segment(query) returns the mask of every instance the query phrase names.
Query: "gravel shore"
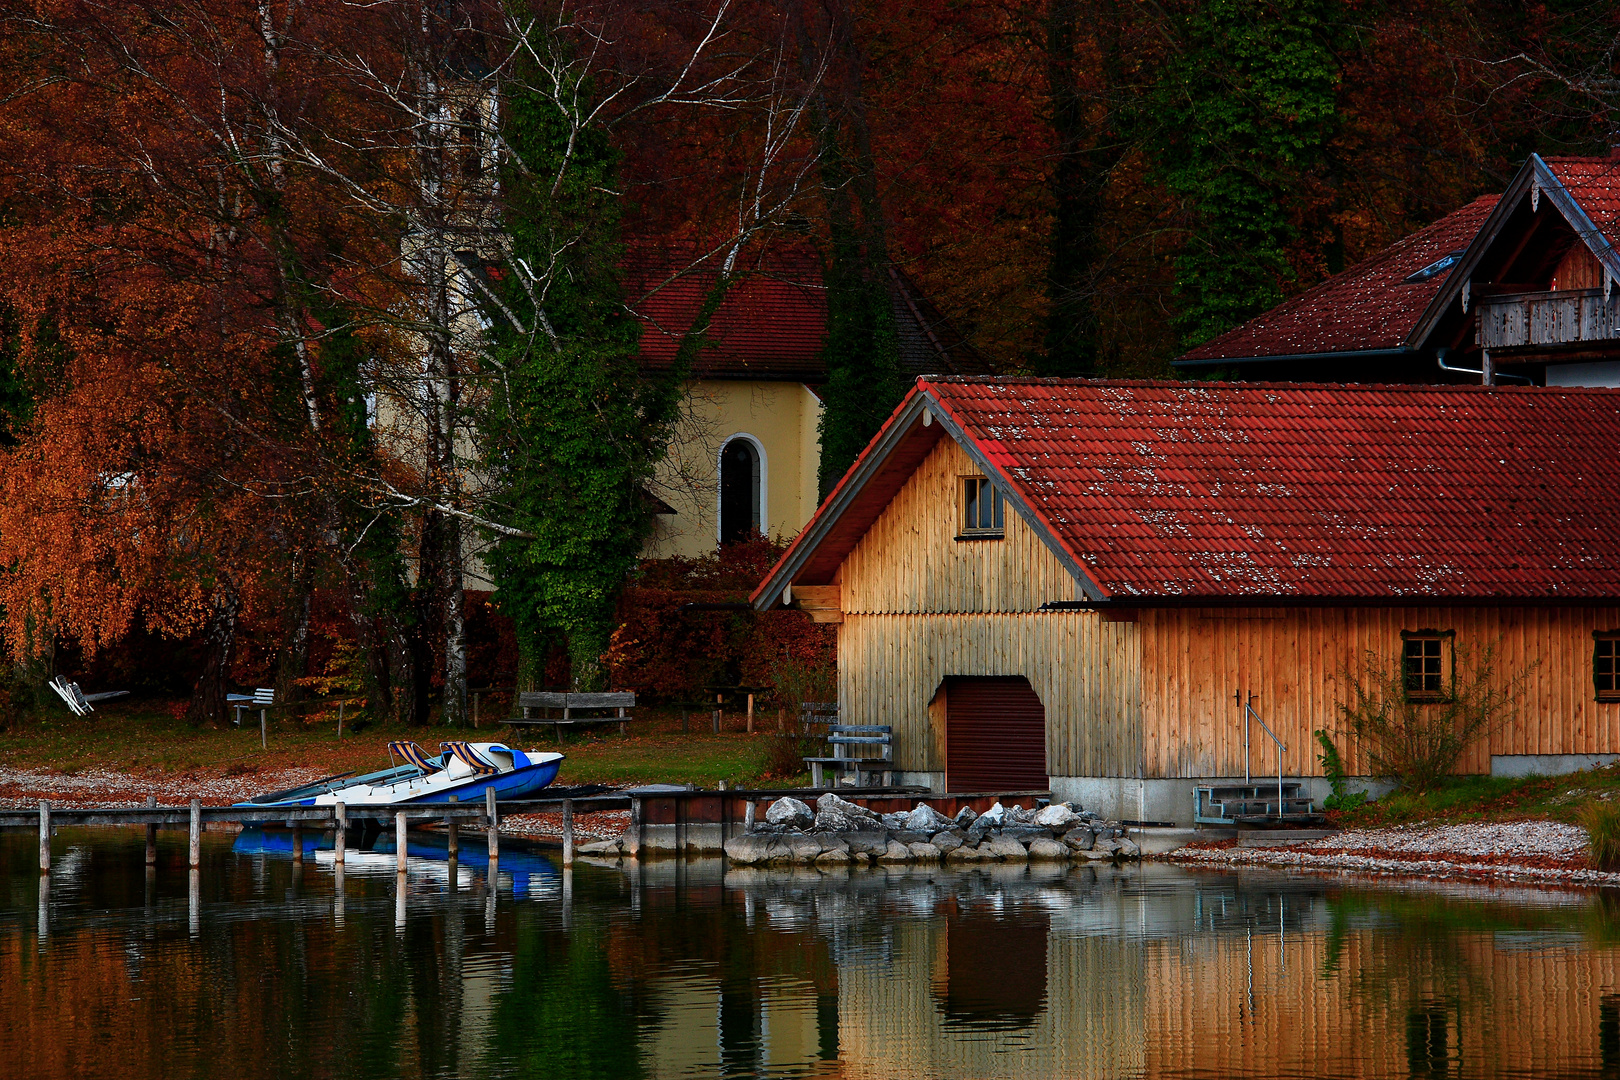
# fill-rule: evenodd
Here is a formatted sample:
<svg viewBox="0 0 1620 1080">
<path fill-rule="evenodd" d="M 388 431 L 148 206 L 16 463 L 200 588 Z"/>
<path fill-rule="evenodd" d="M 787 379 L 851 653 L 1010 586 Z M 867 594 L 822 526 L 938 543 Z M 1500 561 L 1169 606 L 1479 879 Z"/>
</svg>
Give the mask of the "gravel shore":
<svg viewBox="0 0 1620 1080">
<path fill-rule="evenodd" d="M 1515 821 L 1445 825 L 1424 824 L 1352 831 L 1283 847 L 1239 848 L 1234 841 L 1194 844 L 1160 856 L 1168 861 L 1209 865 L 1261 866 L 1312 871 L 1351 871 L 1364 874 L 1510 880 L 1598 886 L 1620 886 L 1620 873 L 1593 870 L 1587 863 L 1585 831 L 1577 826 L 1545 821 Z"/>
</svg>

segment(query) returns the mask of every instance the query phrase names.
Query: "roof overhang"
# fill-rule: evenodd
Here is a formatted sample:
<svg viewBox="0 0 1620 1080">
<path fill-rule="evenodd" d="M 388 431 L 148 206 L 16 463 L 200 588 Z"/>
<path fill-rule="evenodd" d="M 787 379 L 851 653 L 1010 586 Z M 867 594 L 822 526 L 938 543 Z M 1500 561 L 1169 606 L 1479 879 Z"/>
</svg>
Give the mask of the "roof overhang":
<svg viewBox="0 0 1620 1080">
<path fill-rule="evenodd" d="M 985 452 L 929 388 L 927 379 L 919 380 L 749 599 L 758 611 L 791 601 L 791 584 L 827 584 L 850 551 L 942 437 L 951 436 L 1002 495 L 1004 502 L 1016 511 L 1074 578 L 1081 595 L 1093 602 L 1106 602 L 1107 596 L 1036 508 L 1030 505 L 1012 479 Z"/>
<path fill-rule="evenodd" d="M 1406 342 L 1408 349 L 1421 349 L 1452 303 L 1460 303 L 1481 260 L 1494 244 L 1509 220 L 1525 198 L 1544 194 L 1605 268 L 1610 279 L 1620 281 L 1620 255 L 1544 160 L 1533 152 L 1510 183 L 1441 287 L 1414 327 Z"/>
</svg>

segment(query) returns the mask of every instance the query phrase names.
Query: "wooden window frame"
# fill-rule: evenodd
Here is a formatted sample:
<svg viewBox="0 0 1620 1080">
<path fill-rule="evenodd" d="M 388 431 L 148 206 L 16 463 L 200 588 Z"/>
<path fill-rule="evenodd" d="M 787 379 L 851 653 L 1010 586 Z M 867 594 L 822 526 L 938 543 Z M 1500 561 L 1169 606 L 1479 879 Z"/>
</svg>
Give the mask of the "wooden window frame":
<svg viewBox="0 0 1620 1080">
<path fill-rule="evenodd" d="M 1442 703 L 1451 701 L 1454 695 L 1455 683 L 1455 630 L 1421 629 L 1414 631 L 1401 630 L 1402 647 L 1399 658 L 1402 685 L 1408 701 L 1420 703 Z M 1408 667 L 1410 643 L 1418 641 L 1437 642 L 1439 667 L 1437 675 L 1439 686 L 1435 689 L 1413 689 Z"/>
<path fill-rule="evenodd" d="M 1593 631 L 1594 641 L 1592 659 L 1594 701 L 1601 703 L 1620 703 L 1620 630 Z M 1608 669 L 1607 673 L 1602 670 L 1605 665 Z"/>
<path fill-rule="evenodd" d="M 959 476 L 956 487 L 958 535 L 954 538 L 959 541 L 995 540 L 1004 538 L 1006 509 L 1005 499 L 996 485 L 983 475 L 972 474 Z M 970 501 L 969 494 L 969 485 L 978 485 L 974 499 L 981 498 L 984 491 L 992 492 L 991 518 L 993 522 L 999 518 L 1001 524 L 985 527 L 970 523 L 968 519 Z"/>
</svg>

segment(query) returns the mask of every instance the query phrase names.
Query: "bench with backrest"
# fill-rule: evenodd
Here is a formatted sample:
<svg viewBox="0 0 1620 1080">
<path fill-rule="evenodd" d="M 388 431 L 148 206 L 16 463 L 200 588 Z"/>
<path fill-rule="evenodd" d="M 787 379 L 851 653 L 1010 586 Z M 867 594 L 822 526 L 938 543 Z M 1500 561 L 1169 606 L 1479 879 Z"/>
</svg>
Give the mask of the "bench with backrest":
<svg viewBox="0 0 1620 1080">
<path fill-rule="evenodd" d="M 845 725 L 831 724 L 828 729 L 827 743 L 833 749 L 833 756 L 805 758 L 811 769 L 813 787 L 823 787 L 827 770 L 834 772 L 834 782 L 853 771 L 859 784 L 864 778 L 869 781 L 871 773 L 880 773 L 883 786 L 891 785 L 894 768 L 892 757 L 892 727 L 885 725 Z M 851 751 L 857 748 L 875 750 L 876 756 L 857 755 Z"/>
<path fill-rule="evenodd" d="M 591 724 L 617 721 L 621 735 L 626 732 L 626 723 L 634 718 L 635 694 L 630 692 L 575 693 L 557 692 L 520 692 L 515 697 L 519 715 L 503 720 L 507 725 L 552 725 L 560 742 L 562 725 Z"/>
<path fill-rule="evenodd" d="M 241 725 L 244 711 L 261 710 L 261 723 L 263 719 L 262 711 L 276 705 L 274 688 L 257 687 L 252 695 L 238 694 L 226 694 L 227 703 L 235 713 L 234 723 L 237 727 Z"/>
</svg>

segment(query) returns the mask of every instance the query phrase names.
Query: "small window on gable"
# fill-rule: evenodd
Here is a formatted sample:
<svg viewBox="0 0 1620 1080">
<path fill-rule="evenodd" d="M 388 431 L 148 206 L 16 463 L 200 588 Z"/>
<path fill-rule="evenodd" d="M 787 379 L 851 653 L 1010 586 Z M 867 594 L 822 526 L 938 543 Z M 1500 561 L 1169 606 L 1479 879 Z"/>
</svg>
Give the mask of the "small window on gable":
<svg viewBox="0 0 1620 1080">
<path fill-rule="evenodd" d="M 1441 701 L 1451 697 L 1454 631 L 1421 630 L 1417 631 L 1403 631 L 1402 671 L 1407 698 L 1416 701 Z"/>
<path fill-rule="evenodd" d="M 1602 631 L 1594 633 L 1593 672 L 1595 695 L 1597 701 L 1620 702 L 1620 631 Z"/>
<path fill-rule="evenodd" d="M 961 481 L 961 533 L 958 539 L 998 538 L 1004 534 L 1004 502 L 1001 494 L 985 477 L 963 477 Z"/>
</svg>

